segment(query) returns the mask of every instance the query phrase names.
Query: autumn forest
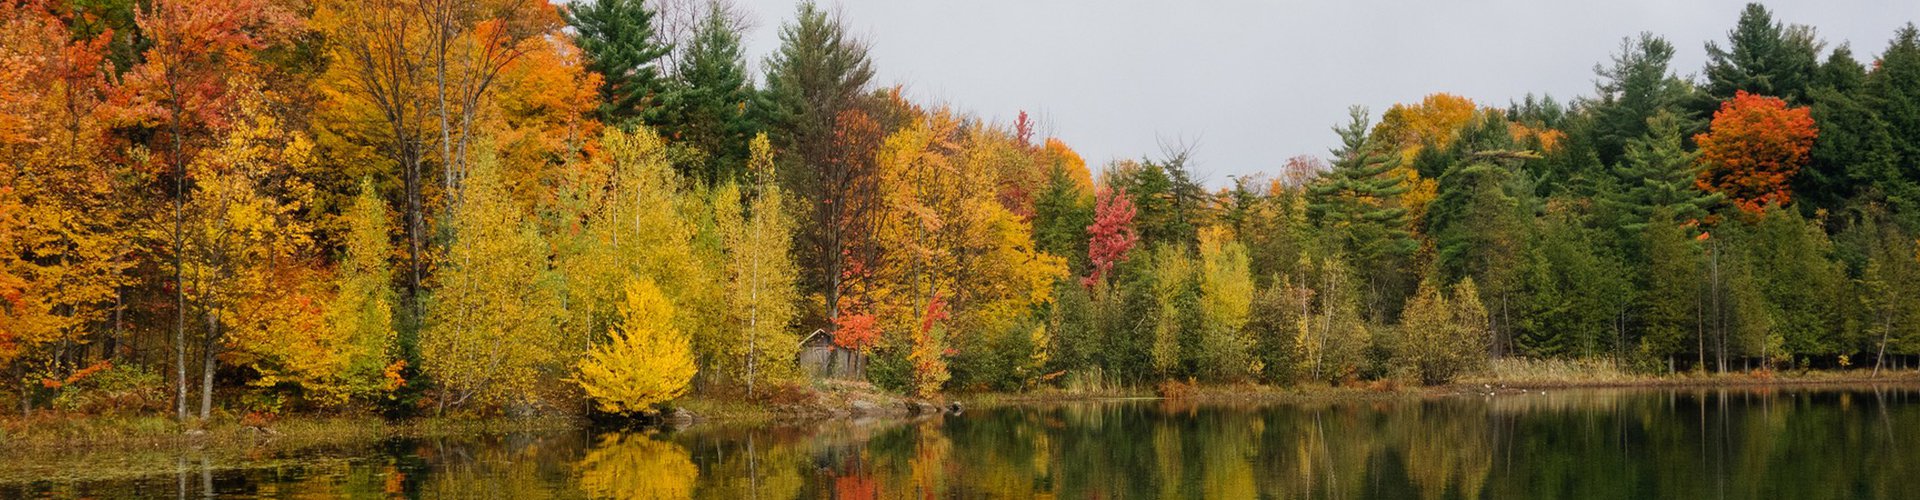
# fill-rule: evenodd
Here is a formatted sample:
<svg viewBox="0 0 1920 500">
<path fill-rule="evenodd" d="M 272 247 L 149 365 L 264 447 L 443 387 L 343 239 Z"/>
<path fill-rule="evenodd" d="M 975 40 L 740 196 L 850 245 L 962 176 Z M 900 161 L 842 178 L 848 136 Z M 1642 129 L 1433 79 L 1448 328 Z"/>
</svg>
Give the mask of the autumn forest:
<svg viewBox="0 0 1920 500">
<path fill-rule="evenodd" d="M 1383 381 L 1444 386 L 1508 361 L 1558 361 L 1644 374 L 1916 369 L 1920 360 L 1920 33 L 1910 24 L 1881 41 L 1837 41 L 1750 4 L 1696 69 L 1670 64 L 1682 48 L 1651 32 L 1617 40 L 1612 58 L 1595 64 L 1592 94 L 1479 102 L 1448 93 L 1329 120 L 1333 151 L 1272 159 L 1268 174 L 1205 181 L 1180 148 L 1093 165 L 1018 109 L 970 111 L 914 101 L 876 78 L 867 43 L 830 9 L 807 3 L 780 19 L 777 51 L 747 54 L 737 6 L 699 1 L 546 0 L 0 0 L 0 382 L 9 413 L 144 414 L 188 420 L 296 412 L 419 415 L 650 414 L 685 397 L 778 401 L 828 378 L 852 378 L 905 397 L 1186 384 L 1338 385 Z M 798 361 L 823 350 L 826 367 Z"/>
</svg>

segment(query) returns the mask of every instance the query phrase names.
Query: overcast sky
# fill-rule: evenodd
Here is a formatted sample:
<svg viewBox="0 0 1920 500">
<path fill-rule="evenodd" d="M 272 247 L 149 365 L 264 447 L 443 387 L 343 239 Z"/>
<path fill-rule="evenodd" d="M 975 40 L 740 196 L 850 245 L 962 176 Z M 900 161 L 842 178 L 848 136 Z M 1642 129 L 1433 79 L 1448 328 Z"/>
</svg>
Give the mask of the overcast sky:
<svg viewBox="0 0 1920 500">
<path fill-rule="evenodd" d="M 869 41 L 879 85 L 903 84 L 910 99 L 942 103 L 1006 124 L 1022 109 L 1042 122 L 1042 132 L 1062 138 L 1096 166 L 1115 159 L 1157 155 L 1163 142 L 1194 145 L 1194 169 L 1213 185 L 1223 185 L 1229 176 L 1277 169 L 1287 157 L 1303 153 L 1324 156 L 1337 139 L 1328 127 L 1344 120 L 1348 105 L 1366 105 L 1377 115 L 1390 105 L 1445 91 L 1497 106 L 1531 92 L 1565 99 L 1592 92 L 1594 64 L 1609 58 L 1622 37 L 1649 30 L 1676 44 L 1675 69 L 1683 75 L 1699 73 L 1707 40 L 1723 40 L 1740 12 L 1743 1 L 1614 0 L 1601 2 L 1489 1 L 1268 1 L 1192 2 L 1024 0 L 919 1 L 885 0 L 822 0 L 821 5 L 840 10 L 853 31 Z M 1849 41 L 1863 62 L 1882 51 L 1898 26 L 1920 19 L 1920 0 L 1822 1 L 1767 1 L 1777 20 L 1815 26 L 1830 48 Z M 792 18 L 797 0 L 739 0 L 755 24 L 745 40 L 754 63 L 777 46 L 777 29 Z"/>
</svg>

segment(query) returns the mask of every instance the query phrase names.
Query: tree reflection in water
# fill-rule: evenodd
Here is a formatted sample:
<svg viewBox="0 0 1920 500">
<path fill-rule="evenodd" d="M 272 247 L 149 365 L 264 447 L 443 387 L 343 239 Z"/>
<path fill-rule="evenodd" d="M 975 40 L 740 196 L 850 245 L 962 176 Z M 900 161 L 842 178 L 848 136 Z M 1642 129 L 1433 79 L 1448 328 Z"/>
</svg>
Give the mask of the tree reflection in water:
<svg viewBox="0 0 1920 500">
<path fill-rule="evenodd" d="M 226 496 L 460 497 L 465 498 L 804 498 L 1001 497 L 1026 498 L 1896 498 L 1912 496 L 1911 480 L 1920 470 L 1920 389 L 1904 387 L 1843 391 L 1751 389 L 1597 390 L 1291 405 L 1195 405 L 1145 401 L 1065 403 L 974 409 L 963 415 L 919 420 L 834 421 L 794 426 L 699 425 L 679 432 L 564 432 L 453 439 L 407 439 L 323 449 L 257 450 L 236 455 L 202 451 L 50 458 L 39 466 L 79 470 L 107 459 L 169 473 L 137 478 L 0 484 L 0 497 L 199 497 L 210 491 Z"/>
</svg>

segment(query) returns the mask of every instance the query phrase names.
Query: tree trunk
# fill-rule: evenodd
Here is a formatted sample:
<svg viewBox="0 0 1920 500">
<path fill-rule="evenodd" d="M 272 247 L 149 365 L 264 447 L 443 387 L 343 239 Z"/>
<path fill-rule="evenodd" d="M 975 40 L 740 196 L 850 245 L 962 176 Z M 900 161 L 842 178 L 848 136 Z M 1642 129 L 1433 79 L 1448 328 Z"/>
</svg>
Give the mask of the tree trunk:
<svg viewBox="0 0 1920 500">
<path fill-rule="evenodd" d="M 1880 339 L 1873 372 L 1872 377 L 1877 378 L 1881 370 L 1885 357 L 1885 353 L 1888 340 L 1888 336 L 1891 330 L 1891 319 L 1883 315 L 1882 335 Z"/>
<path fill-rule="evenodd" d="M 208 420 L 211 415 L 213 384 L 217 364 L 216 357 L 218 347 L 220 326 L 216 317 L 209 313 L 206 338 L 203 351 L 199 416 L 202 421 Z"/>
<path fill-rule="evenodd" d="M 176 372 L 176 419 L 184 422 L 187 417 L 187 362 L 185 326 L 186 313 L 185 308 L 183 269 L 184 213 L 183 209 L 185 176 L 184 165 L 179 158 L 182 153 L 179 118 L 180 109 L 176 97 L 170 124 L 172 138 L 171 155 L 176 177 L 175 182 L 173 244 L 174 260 L 173 264 L 176 306 L 175 336 Z M 168 85 L 171 89 L 171 78 Z"/>
</svg>

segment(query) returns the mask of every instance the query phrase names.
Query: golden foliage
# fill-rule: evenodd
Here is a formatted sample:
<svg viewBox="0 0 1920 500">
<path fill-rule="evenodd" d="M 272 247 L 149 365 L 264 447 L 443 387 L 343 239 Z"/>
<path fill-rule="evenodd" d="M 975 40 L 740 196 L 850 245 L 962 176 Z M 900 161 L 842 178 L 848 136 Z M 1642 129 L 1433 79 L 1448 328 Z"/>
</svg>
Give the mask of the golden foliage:
<svg viewBox="0 0 1920 500">
<path fill-rule="evenodd" d="M 556 325 L 560 301 L 549 282 L 546 245 L 527 216 L 509 199 L 490 154 L 484 155 L 463 187 L 462 199 L 449 216 L 454 241 L 446 248 L 445 264 L 435 275 L 436 288 L 428 309 L 425 327 L 419 336 L 422 368 L 440 388 L 439 403 L 443 409 L 473 400 L 503 404 L 528 396 L 545 375 L 555 372 L 581 349 L 581 344 L 568 342 Z"/>
<path fill-rule="evenodd" d="M 654 405 L 683 395 L 696 372 L 689 336 L 673 325 L 674 307 L 651 280 L 643 278 L 628 282 L 620 326 L 603 342 L 596 343 L 577 364 L 575 380 L 602 411 L 613 413 L 652 413 Z"/>
<path fill-rule="evenodd" d="M 581 490 L 590 498 L 633 499 L 694 499 L 694 487 L 700 475 L 687 450 L 671 442 L 656 440 L 644 434 L 611 433 L 601 437 L 579 462 Z"/>
<path fill-rule="evenodd" d="M 715 222 L 724 251 L 729 330 L 737 332 L 738 341 L 720 340 L 728 347 L 719 363 L 734 372 L 732 378 L 744 381 L 750 392 L 758 384 L 790 380 L 797 375 L 791 362 L 798 350 L 799 340 L 787 328 L 797 313 L 795 302 L 798 296 L 796 285 L 798 271 L 791 256 L 794 222 L 784 210 L 784 192 L 772 182 L 774 175 L 770 143 L 763 134 L 753 139 L 750 148 L 749 171 L 760 183 L 748 194 L 736 184 L 728 183 L 715 191 L 713 209 Z"/>
</svg>

